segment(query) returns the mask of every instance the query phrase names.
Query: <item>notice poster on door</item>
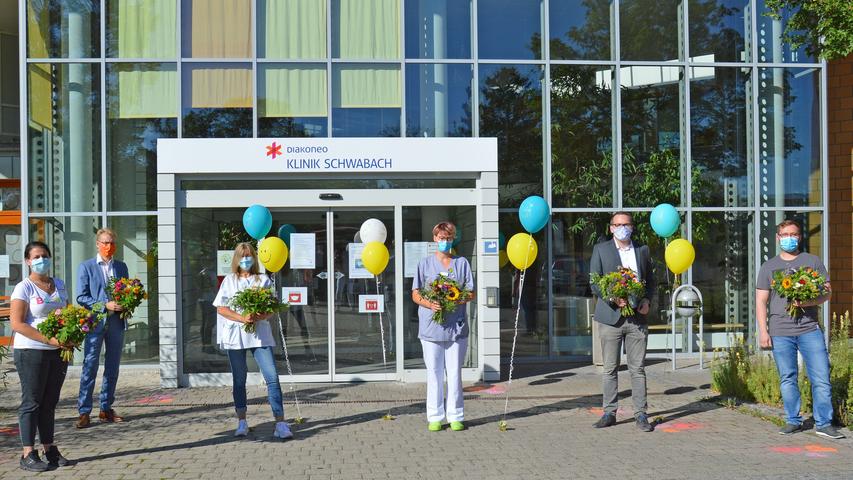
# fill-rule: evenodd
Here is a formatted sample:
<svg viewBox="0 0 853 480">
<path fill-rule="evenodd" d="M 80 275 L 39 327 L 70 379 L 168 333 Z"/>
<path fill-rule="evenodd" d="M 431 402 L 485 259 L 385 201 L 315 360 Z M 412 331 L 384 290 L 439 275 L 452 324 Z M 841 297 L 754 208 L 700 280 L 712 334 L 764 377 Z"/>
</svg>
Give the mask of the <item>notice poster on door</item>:
<svg viewBox="0 0 853 480">
<path fill-rule="evenodd" d="M 349 258 L 349 279 L 369 279 L 375 276 L 367 270 L 364 266 L 361 258 L 364 247 L 364 243 L 349 243 L 347 247 Z"/>
<path fill-rule="evenodd" d="M 437 251 L 437 242 L 404 242 L 404 277 L 413 278 L 416 274 L 418 265 L 421 260 Z"/>
<path fill-rule="evenodd" d="M 282 300 L 290 305 L 307 305 L 307 287 L 282 287 Z"/>
<path fill-rule="evenodd" d="M 359 313 L 384 313 L 384 295 L 359 295 Z"/>
<path fill-rule="evenodd" d="M 217 250 L 217 276 L 226 276 L 231 273 L 231 265 L 234 252 L 233 250 Z"/>
<path fill-rule="evenodd" d="M 290 233 L 290 269 L 312 269 L 316 268 L 316 237 L 314 233 Z"/>
</svg>

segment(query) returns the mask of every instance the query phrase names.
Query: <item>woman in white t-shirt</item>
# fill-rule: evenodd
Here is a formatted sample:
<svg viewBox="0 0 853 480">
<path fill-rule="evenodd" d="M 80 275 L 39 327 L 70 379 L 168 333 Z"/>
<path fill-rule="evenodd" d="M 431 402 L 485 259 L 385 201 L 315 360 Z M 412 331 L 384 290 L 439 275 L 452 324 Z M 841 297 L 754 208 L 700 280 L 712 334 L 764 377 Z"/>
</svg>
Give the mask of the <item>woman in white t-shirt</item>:
<svg viewBox="0 0 853 480">
<path fill-rule="evenodd" d="M 234 436 L 245 436 L 248 432 L 248 425 L 246 420 L 247 400 L 246 386 L 247 374 L 246 351 L 251 352 L 267 384 L 269 402 L 276 421 L 274 437 L 284 439 L 292 438 L 292 434 L 284 418 L 282 394 L 275 365 L 273 350 L 275 342 L 271 326 L 268 320 L 270 315 L 245 315 L 231 308 L 230 304 L 233 297 L 242 290 L 251 287 L 260 287 L 271 288 L 271 282 L 267 275 L 259 273 L 258 260 L 254 248 L 248 243 L 239 243 L 235 249 L 232 261 L 232 271 L 223 281 L 213 304 L 217 309 L 217 344 L 227 352 L 232 375 L 232 391 L 238 423 Z M 245 323 L 255 323 L 255 333 L 248 333 L 243 329 Z"/>
<path fill-rule="evenodd" d="M 30 268 L 29 276 L 16 285 L 11 296 L 10 324 L 14 334 L 13 349 L 14 362 L 21 382 L 22 397 L 19 413 L 19 428 L 23 451 L 19 466 L 25 470 L 38 472 L 71 464 L 61 454 L 54 444 L 55 409 L 59 399 L 60 391 L 66 375 L 67 365 L 60 357 L 60 344 L 56 338 L 47 338 L 36 328 L 52 310 L 64 308 L 69 302 L 64 281 L 50 276 L 51 254 L 47 244 L 33 240 L 25 248 L 25 262 Z M 42 461 L 34 447 L 36 431 L 43 446 L 47 462 Z"/>
</svg>

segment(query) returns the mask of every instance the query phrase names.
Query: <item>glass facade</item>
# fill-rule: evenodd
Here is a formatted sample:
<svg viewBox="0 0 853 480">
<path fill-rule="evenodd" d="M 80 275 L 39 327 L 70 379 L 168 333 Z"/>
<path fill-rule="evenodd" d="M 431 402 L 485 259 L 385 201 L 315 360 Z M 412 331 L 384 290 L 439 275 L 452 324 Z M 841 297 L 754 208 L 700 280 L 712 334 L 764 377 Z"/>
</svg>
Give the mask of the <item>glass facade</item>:
<svg viewBox="0 0 853 480">
<path fill-rule="evenodd" d="M 13 180 L 22 172 L 28 195 L 14 207 L 14 185 L 2 183 L 4 207 L 19 208 L 30 225 L 9 227 L 7 250 L 28 239 L 46 239 L 56 251 L 57 267 L 72 285 L 76 264 L 95 253 L 91 235 L 100 225 L 116 227 L 125 246 L 118 253 L 136 275 L 156 285 L 156 139 L 161 138 L 261 137 L 494 137 L 498 138 L 500 230 L 506 238 L 519 231 L 516 209 L 526 195 L 543 195 L 553 207 L 551 223 L 536 236 L 541 254 L 525 278 L 525 295 L 519 300 L 512 292 L 520 278 L 508 264 L 501 272 L 502 350 L 505 354 L 518 305 L 523 335 L 518 354 L 535 359 L 554 359 L 591 354 L 591 295 L 585 283 L 593 244 L 605 238 L 608 212 L 624 208 L 636 214 L 638 240 L 651 245 L 659 288 L 653 304 L 651 349 L 662 349 L 672 280 L 663 263 L 664 244 L 648 228 L 648 212 L 660 202 L 672 203 L 684 216 L 680 237 L 693 241 L 698 259 L 684 279 L 699 286 L 706 298 L 707 345 L 719 345 L 731 333 L 751 337 L 754 281 L 758 265 L 777 251 L 771 228 L 784 217 L 795 216 L 805 222 L 810 253 L 826 252 L 825 65 L 780 41 L 785 21 L 767 18 L 763 0 L 109 0 L 82 2 L 30 0 L 26 3 L 26 64 L 20 79 L 4 71 L 0 84 L 3 129 L 17 113 L 17 87 L 10 87 L 8 77 L 25 89 L 24 164 L 0 172 Z M 154 300 L 138 312 L 125 359 L 150 362 L 157 354 L 157 306 Z M 184 324 L 188 352 L 201 364 L 222 361 L 192 346 L 210 334 L 207 322 Z"/>
</svg>

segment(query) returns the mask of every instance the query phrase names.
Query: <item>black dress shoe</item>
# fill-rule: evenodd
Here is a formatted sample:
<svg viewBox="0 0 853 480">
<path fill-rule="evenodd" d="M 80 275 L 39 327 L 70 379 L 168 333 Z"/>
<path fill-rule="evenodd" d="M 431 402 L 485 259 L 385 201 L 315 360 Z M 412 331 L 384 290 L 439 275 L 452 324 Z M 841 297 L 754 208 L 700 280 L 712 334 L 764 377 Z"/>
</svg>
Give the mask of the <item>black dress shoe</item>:
<svg viewBox="0 0 853 480">
<path fill-rule="evenodd" d="M 644 432 L 651 432 L 655 429 L 650 423 L 646 414 L 638 414 L 636 418 L 636 424 L 639 429 Z"/>
<path fill-rule="evenodd" d="M 616 421 L 615 415 L 606 413 L 593 425 L 595 429 L 596 428 L 603 428 L 615 425 Z"/>
<path fill-rule="evenodd" d="M 41 472 L 48 471 L 50 467 L 47 463 L 43 462 L 39 456 L 37 451 L 33 450 L 25 457 L 20 457 L 20 468 L 24 470 L 35 472 Z"/>
<path fill-rule="evenodd" d="M 51 467 L 63 467 L 68 466 L 73 464 L 73 462 L 63 457 L 56 446 L 52 445 L 49 450 L 45 451 L 45 457 L 48 461 L 48 465 Z"/>
</svg>

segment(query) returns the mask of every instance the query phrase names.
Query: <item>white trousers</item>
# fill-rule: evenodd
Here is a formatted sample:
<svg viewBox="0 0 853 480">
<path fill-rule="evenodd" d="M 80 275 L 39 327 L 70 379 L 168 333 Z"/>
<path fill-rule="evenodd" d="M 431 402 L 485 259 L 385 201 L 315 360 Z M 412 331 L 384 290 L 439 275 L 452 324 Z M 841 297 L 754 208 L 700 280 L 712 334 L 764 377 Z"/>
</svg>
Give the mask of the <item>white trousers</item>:
<svg viewBox="0 0 853 480">
<path fill-rule="evenodd" d="M 463 406 L 463 396 L 461 372 L 462 363 L 467 350 L 468 338 L 463 338 L 456 341 L 436 342 L 421 340 L 427 373 L 427 396 L 426 405 L 428 422 L 442 421 L 446 418 L 448 422 L 464 421 Z M 445 391 L 444 387 L 445 369 L 447 378 L 447 403 L 445 409 Z"/>
</svg>

